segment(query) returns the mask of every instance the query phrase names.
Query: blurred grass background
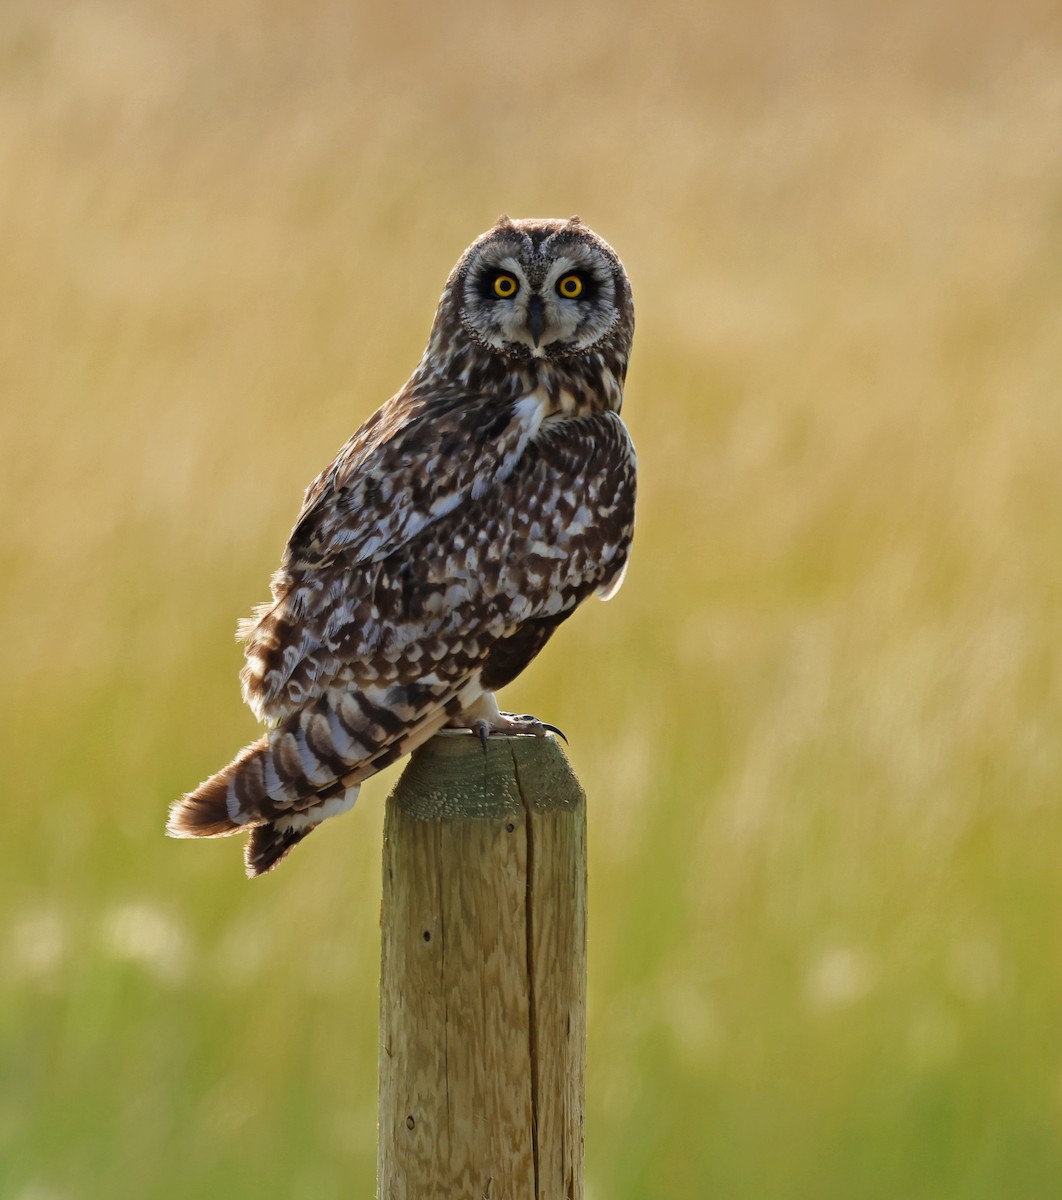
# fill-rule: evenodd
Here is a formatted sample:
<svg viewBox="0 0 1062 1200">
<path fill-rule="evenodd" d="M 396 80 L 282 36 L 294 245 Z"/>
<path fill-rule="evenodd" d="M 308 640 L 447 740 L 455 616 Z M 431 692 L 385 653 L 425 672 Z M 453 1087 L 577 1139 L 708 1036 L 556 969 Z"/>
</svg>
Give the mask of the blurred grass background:
<svg viewBox="0 0 1062 1200">
<path fill-rule="evenodd" d="M 659 1197 L 965 1199 L 1056 1196 L 1062 1179 L 1062 614 L 1062 12 L 1054 0 L 637 4 L 634 0 L 436 5 L 242 0 L 7 0 L 0 10 L 0 425 L 4 808 L 0 911 L 0 1198 L 30 1200 L 283 1196 L 311 1200 L 373 1195 L 380 829 L 389 776 L 368 787 L 357 809 L 255 887 L 242 880 L 238 843 L 176 844 L 161 837 L 167 801 L 218 767 L 256 731 L 238 698 L 235 620 L 263 598 L 306 483 L 417 362 L 444 278 L 464 246 L 499 215 L 580 215 L 618 248 L 633 278 L 639 321 L 626 410 L 643 468 L 633 567 L 617 602 L 581 611 L 506 699 L 563 726 L 591 802 L 591 954 L 587 1159 L 590 1200 Z"/>
</svg>

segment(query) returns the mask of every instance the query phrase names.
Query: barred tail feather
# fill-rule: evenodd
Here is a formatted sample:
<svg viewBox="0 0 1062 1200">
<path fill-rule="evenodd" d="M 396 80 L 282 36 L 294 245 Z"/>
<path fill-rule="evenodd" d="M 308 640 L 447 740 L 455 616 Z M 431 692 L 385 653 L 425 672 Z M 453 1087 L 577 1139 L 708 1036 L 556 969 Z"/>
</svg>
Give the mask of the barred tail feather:
<svg viewBox="0 0 1062 1200">
<path fill-rule="evenodd" d="M 230 796 L 234 794 L 234 781 L 249 762 L 257 762 L 268 750 L 268 737 L 264 736 L 240 751 L 231 763 L 171 805 L 166 831 L 169 836 L 177 838 L 210 837 L 227 836 L 247 829 L 252 822 L 250 813 L 244 814 L 230 806 Z"/>
<path fill-rule="evenodd" d="M 244 853 L 246 872 L 249 878 L 254 878 L 272 869 L 300 841 L 326 819 L 346 811 L 353 807 L 360 791 L 360 785 L 348 787 L 338 782 L 318 803 L 301 811 L 288 814 L 254 828 L 246 844 Z"/>
<path fill-rule="evenodd" d="M 255 878 L 274 868 L 290 851 L 299 842 L 311 832 L 313 827 L 301 830 L 294 830 L 283 826 L 278 822 L 259 826 L 252 831 L 245 846 L 244 855 L 245 867 L 248 878 Z"/>
<path fill-rule="evenodd" d="M 177 838 L 218 837 L 251 830 L 246 856 L 247 872 L 253 877 L 271 868 L 320 822 L 352 807 L 362 781 L 426 741 L 479 693 L 478 683 L 467 683 L 455 694 L 452 686 L 441 682 L 359 692 L 328 692 L 309 707 L 284 719 L 279 725 L 241 751 L 231 763 L 172 805 L 166 832 Z"/>
</svg>

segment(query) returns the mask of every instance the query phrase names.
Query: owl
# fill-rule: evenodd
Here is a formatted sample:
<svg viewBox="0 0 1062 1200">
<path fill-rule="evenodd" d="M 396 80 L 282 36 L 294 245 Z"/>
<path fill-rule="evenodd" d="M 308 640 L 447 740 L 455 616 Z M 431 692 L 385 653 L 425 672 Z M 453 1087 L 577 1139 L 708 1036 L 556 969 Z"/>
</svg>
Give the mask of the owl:
<svg viewBox="0 0 1062 1200">
<path fill-rule="evenodd" d="M 324 820 L 352 808 L 362 782 L 445 728 L 470 728 L 479 735 L 545 734 L 550 725 L 499 711 L 494 693 L 519 675 L 583 599 L 614 596 L 625 574 L 634 521 L 636 457 L 620 413 L 633 329 L 633 305 L 629 280 L 614 250 L 579 220 L 502 219 L 465 251 L 446 282 L 423 357 L 405 386 L 367 420 L 309 487 L 266 603 L 239 627 L 247 652 L 241 679 L 244 699 L 269 730 L 224 768 L 172 805 L 167 832 L 176 837 L 215 837 L 249 831 L 244 858 L 249 877 L 265 873 Z"/>
</svg>

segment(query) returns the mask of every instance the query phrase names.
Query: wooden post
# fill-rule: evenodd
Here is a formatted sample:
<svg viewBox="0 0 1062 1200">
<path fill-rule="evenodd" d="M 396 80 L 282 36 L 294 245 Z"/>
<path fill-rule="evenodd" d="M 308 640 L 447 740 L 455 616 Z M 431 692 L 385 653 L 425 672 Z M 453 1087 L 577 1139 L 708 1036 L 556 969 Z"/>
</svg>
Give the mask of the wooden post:
<svg viewBox="0 0 1062 1200">
<path fill-rule="evenodd" d="M 585 796 L 555 738 L 490 738 L 485 749 L 473 735 L 439 735 L 415 752 L 387 803 L 383 857 L 378 1179 L 380 1200 L 580 1200 L 583 1195 L 583 1124 L 586 969 L 586 855 Z"/>
</svg>

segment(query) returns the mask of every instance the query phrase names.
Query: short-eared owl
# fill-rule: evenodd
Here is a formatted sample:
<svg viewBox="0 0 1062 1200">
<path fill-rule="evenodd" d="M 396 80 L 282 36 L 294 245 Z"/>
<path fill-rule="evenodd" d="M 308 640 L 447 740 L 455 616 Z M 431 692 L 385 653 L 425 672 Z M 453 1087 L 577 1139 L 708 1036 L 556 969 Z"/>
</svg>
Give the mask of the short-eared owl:
<svg viewBox="0 0 1062 1200">
<path fill-rule="evenodd" d="M 309 488 L 266 603 L 241 628 L 248 659 L 241 675 L 244 699 L 270 729 L 219 772 L 173 805 L 167 832 L 178 837 L 215 837 L 249 830 L 245 866 L 252 877 L 269 869 L 318 824 L 354 805 L 361 782 L 449 725 L 489 733 L 544 733 L 541 722 L 499 713 L 493 693 L 519 675 L 581 601 L 595 593 L 608 599 L 622 581 L 633 529 L 636 459 L 619 414 L 633 331 L 633 305 L 627 276 L 613 249 L 578 220 L 502 219 L 466 250 L 446 283 L 423 358 L 404 387 L 368 419 Z"/>
</svg>

